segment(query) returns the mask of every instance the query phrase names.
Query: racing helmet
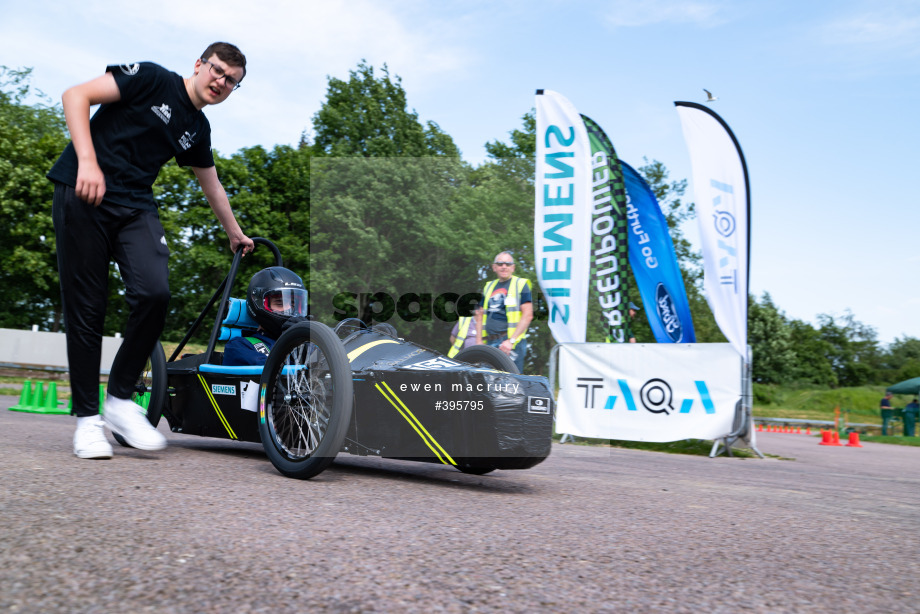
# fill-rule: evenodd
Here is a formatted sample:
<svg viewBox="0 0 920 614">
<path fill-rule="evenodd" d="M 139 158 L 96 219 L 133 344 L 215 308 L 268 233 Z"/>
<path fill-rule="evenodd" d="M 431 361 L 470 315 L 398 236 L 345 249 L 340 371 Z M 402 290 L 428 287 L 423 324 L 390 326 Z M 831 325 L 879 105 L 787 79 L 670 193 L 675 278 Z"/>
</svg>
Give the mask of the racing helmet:
<svg viewBox="0 0 920 614">
<path fill-rule="evenodd" d="M 276 266 L 261 270 L 252 277 L 247 292 L 246 304 L 248 314 L 269 334 L 275 337 L 279 336 L 286 321 L 293 316 L 306 317 L 308 309 L 307 302 L 308 295 L 302 280 L 298 275 L 286 268 Z"/>
</svg>

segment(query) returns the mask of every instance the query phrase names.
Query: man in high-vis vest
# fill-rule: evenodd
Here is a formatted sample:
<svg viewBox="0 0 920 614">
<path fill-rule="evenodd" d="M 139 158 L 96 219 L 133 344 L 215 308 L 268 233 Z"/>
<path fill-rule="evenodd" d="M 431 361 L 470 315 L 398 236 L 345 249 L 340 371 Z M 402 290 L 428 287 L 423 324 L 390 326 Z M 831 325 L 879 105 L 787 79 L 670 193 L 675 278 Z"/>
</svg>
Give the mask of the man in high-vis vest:
<svg viewBox="0 0 920 614">
<path fill-rule="evenodd" d="M 502 252 L 493 260 L 492 269 L 498 278 L 487 283 L 483 291 L 483 302 L 475 313 L 475 324 L 477 332 L 477 343 L 483 343 L 497 347 L 512 358 L 519 370 L 523 372 L 524 359 L 528 346 L 525 335 L 533 316 L 532 294 L 530 281 L 514 275 L 515 266 L 512 255 L 507 252 Z"/>
</svg>

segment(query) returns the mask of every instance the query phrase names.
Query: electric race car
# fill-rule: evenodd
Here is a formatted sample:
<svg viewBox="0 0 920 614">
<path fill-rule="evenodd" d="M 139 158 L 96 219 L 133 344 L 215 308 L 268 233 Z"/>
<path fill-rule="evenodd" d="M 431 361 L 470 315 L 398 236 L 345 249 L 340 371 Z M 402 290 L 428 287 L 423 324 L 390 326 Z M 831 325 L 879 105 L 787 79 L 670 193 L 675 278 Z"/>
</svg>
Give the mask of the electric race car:
<svg viewBox="0 0 920 614">
<path fill-rule="evenodd" d="M 284 476 L 305 479 L 315 476 L 329 466 L 339 452 L 450 465 L 466 473 L 484 474 L 497 469 L 529 469 L 544 460 L 550 454 L 555 402 L 546 377 L 520 375 L 512 361 L 497 348 L 478 344 L 461 351 L 454 359 L 399 337 L 394 327 L 385 323 L 369 326 L 359 320 L 341 320 L 334 329 L 310 318 L 293 324 L 280 334 L 264 366 L 223 366 L 217 344 L 258 326 L 248 315 L 243 300 L 229 297 L 242 255 L 238 252 L 226 277 L 167 362 L 162 346 L 156 347 L 138 384 L 136 397 L 155 427 L 164 416 L 173 432 L 261 443 L 272 463 Z M 205 354 L 179 355 L 220 297 L 219 309 Z M 268 239 L 256 238 L 255 243 L 271 249 L 278 267 L 283 265 L 279 250 Z"/>
</svg>

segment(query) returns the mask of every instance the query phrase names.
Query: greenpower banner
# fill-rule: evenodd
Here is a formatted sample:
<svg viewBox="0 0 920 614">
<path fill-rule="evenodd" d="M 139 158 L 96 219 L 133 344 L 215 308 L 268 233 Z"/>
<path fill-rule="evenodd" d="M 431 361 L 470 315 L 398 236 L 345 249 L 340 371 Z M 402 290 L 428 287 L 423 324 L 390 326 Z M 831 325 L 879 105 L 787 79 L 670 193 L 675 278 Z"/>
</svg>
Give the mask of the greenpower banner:
<svg viewBox="0 0 920 614">
<path fill-rule="evenodd" d="M 623 176 L 616 153 L 609 138 L 597 123 L 582 114 L 581 116 L 586 128 L 591 149 L 591 234 L 589 304 L 598 303 L 602 319 L 608 342 L 627 342 L 627 308 L 628 234 L 626 193 Z"/>
</svg>

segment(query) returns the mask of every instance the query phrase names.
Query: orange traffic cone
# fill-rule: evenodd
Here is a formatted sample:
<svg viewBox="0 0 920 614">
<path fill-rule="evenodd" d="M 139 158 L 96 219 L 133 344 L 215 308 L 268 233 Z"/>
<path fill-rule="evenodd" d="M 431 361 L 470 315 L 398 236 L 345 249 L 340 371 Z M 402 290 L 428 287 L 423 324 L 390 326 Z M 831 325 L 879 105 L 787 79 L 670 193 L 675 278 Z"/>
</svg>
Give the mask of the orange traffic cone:
<svg viewBox="0 0 920 614">
<path fill-rule="evenodd" d="M 830 433 L 831 432 L 822 430 L 821 435 L 822 439 L 819 445 L 831 445 L 831 440 Z"/>
<path fill-rule="evenodd" d="M 852 447 L 863 447 L 859 440 L 859 432 L 850 432 L 849 437 L 848 444 L 845 446 Z"/>
<path fill-rule="evenodd" d="M 840 441 L 839 432 L 833 430 L 832 435 L 832 443 L 829 445 L 838 446 L 842 446 L 841 442 Z"/>
</svg>

